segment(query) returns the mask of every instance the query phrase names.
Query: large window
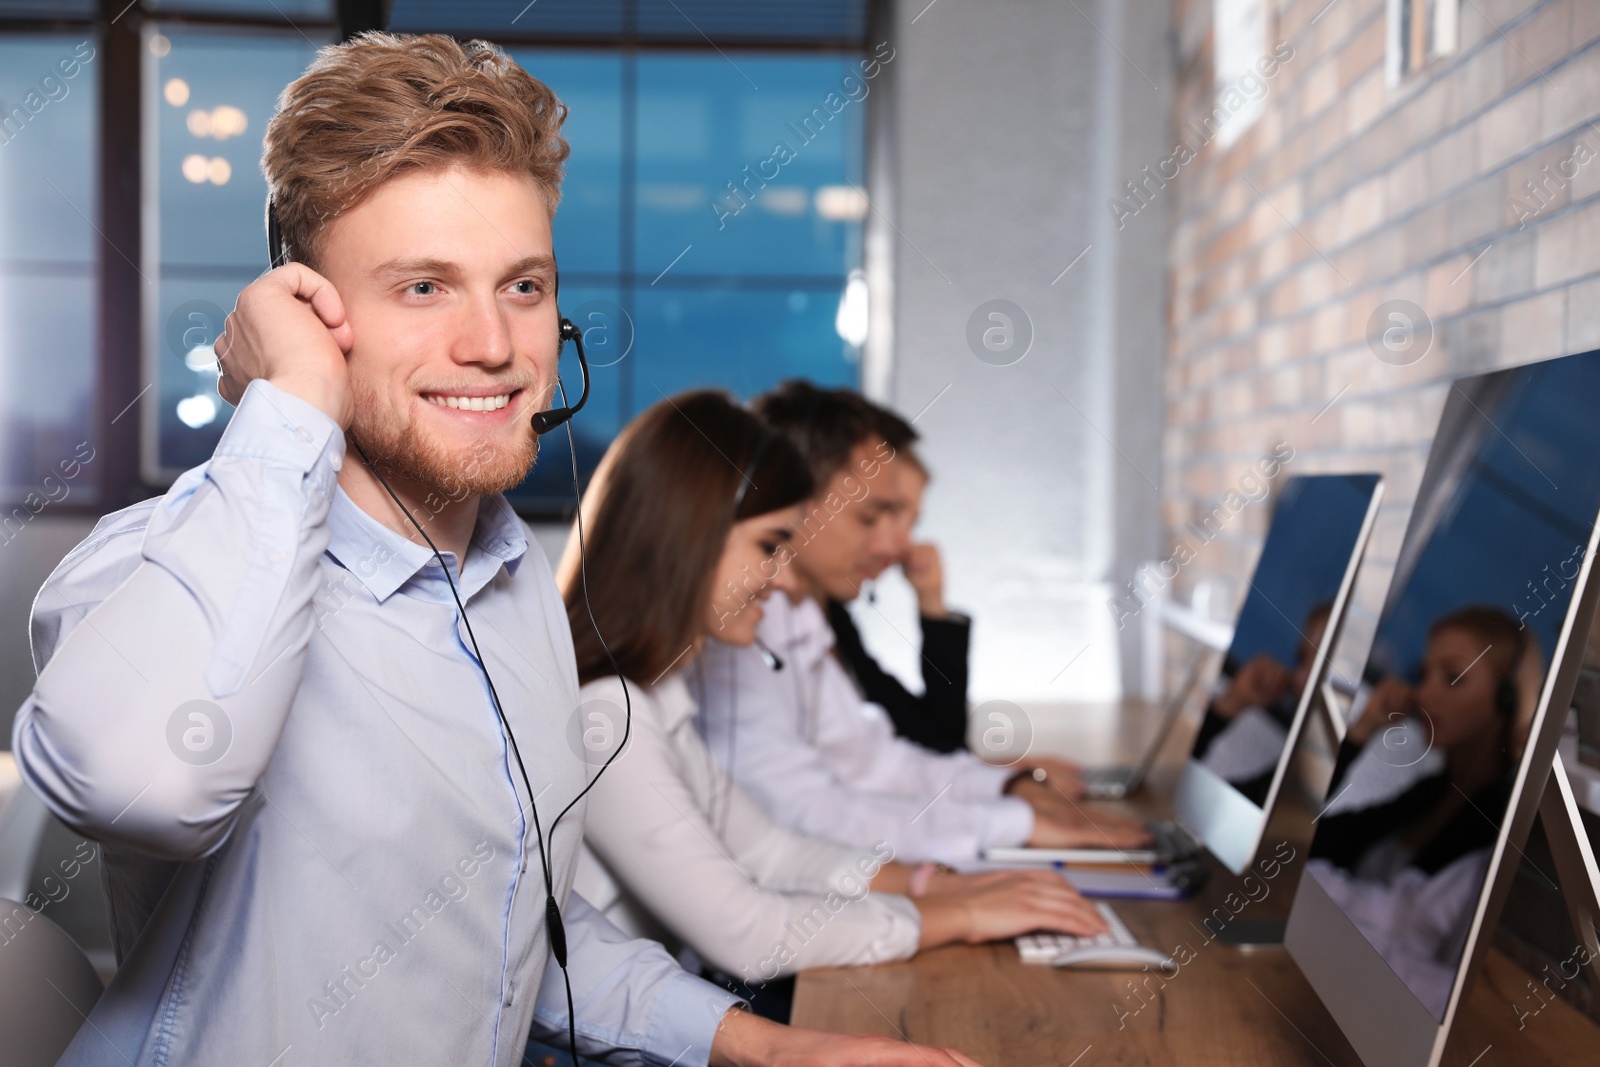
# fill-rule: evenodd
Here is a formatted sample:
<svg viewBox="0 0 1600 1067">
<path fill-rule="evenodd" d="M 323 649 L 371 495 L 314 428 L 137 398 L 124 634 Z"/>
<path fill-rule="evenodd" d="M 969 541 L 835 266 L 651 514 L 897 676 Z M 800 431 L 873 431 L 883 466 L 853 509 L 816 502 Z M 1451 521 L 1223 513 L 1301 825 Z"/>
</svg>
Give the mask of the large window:
<svg viewBox="0 0 1600 1067">
<path fill-rule="evenodd" d="M 215 357 L 212 346 L 239 292 L 267 268 L 264 228 L 265 181 L 259 169 L 264 131 L 280 90 L 310 63 L 316 45 L 333 40 L 327 31 L 308 38 L 300 33 L 157 24 L 145 27 L 143 196 L 149 206 L 143 244 L 146 275 L 153 280 L 144 303 L 144 380 L 154 383 L 153 402 L 141 405 L 144 477 L 159 485 L 205 460 L 217 444 L 231 408 L 217 396 Z"/>
<path fill-rule="evenodd" d="M 9 542 L 36 515 L 71 498 L 77 505 L 97 502 L 101 465 L 93 462 L 103 444 L 95 428 L 97 324 L 94 294 L 100 244 L 93 221 L 98 210 L 97 148 L 100 57 L 97 38 L 85 28 L 84 33 L 31 34 L 0 38 L 0 484 L 5 513 L 0 516 L 0 543 Z"/>
<path fill-rule="evenodd" d="M 513 49 L 520 64 L 552 87 L 570 108 L 566 129 L 573 149 L 555 230 L 563 312 L 584 331 L 593 370 L 591 406 L 572 424 L 585 476 L 621 425 L 662 397 L 693 387 L 722 387 L 746 398 L 794 375 L 838 385 L 857 382 L 856 349 L 839 333 L 839 309 L 850 271 L 860 266 L 865 113 L 840 87 L 859 61 L 851 56 L 740 53 L 730 61 L 714 52 L 619 54 L 596 51 Z M 549 437 L 534 475 L 514 497 L 521 505 L 544 510 L 571 502 L 571 468 L 565 435 Z M 569 353 L 563 377 L 575 387 L 578 378 Z M 824 103 L 830 96 L 846 103 L 836 114 Z"/>
<path fill-rule="evenodd" d="M 74 471 L 71 506 L 114 507 L 157 491 L 211 453 L 232 410 L 216 396 L 213 343 L 238 293 L 265 268 L 261 142 L 279 93 L 344 26 L 385 8 L 396 31 L 436 31 L 495 40 L 566 102 L 571 156 L 555 229 L 562 311 L 582 328 L 594 370 L 591 403 L 572 425 L 584 480 L 620 426 L 661 397 L 692 387 L 726 388 L 744 399 L 791 376 L 855 384 L 865 328 L 861 259 L 866 204 L 867 0 L 740 6 L 689 0 L 580 0 L 340 3 L 329 0 L 138 0 L 134 3 L 0 0 L 0 419 L 0 482 L 7 507 L 27 497 L 52 504 L 63 462 Z M 564 432 L 545 440 L 537 470 L 511 497 L 528 514 L 566 512 L 572 505 L 571 458 Z M 575 396 L 578 369 L 569 345 L 561 373 Z"/>
</svg>

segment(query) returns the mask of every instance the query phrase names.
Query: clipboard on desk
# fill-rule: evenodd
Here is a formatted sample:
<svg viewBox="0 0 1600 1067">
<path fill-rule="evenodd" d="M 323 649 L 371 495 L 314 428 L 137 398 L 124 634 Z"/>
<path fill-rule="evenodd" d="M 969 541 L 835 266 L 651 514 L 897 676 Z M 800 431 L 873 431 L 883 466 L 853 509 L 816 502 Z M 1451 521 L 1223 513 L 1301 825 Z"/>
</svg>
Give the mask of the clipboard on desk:
<svg viewBox="0 0 1600 1067">
<path fill-rule="evenodd" d="M 1184 900 L 1192 896 L 1207 882 L 1209 871 L 1198 862 L 1186 861 L 1163 864 L 1117 864 L 1095 863 L 1085 864 L 1062 862 L 1019 864 L 983 860 L 960 864 L 958 868 L 965 874 L 1000 870 L 1051 869 L 1073 884 L 1085 897 L 1108 899 Z"/>
<path fill-rule="evenodd" d="M 1193 896 L 1206 882 L 1209 873 L 1198 864 L 1187 863 L 1147 870 L 1125 868 L 1118 870 L 1102 868 L 1060 867 L 1058 872 L 1087 898 L 1108 899 L 1183 900 Z"/>
</svg>

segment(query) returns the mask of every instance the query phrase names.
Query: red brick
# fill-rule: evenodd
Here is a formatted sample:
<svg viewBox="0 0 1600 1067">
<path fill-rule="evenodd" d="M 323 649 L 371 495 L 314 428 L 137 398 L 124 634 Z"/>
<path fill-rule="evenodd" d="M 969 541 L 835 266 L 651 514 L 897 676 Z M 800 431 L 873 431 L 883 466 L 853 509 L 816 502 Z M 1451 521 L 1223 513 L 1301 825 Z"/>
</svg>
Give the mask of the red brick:
<svg viewBox="0 0 1600 1067">
<path fill-rule="evenodd" d="M 1547 139 L 1560 136 L 1592 121 L 1596 112 L 1596 101 L 1600 99 L 1600 46 L 1592 46 L 1551 73 L 1547 79 L 1540 79 L 1536 86 L 1543 96 L 1541 135 Z"/>
<path fill-rule="evenodd" d="M 1567 292 L 1566 346 L 1572 352 L 1590 351 L 1600 347 L 1600 280 L 1590 280 L 1571 286 Z"/>
<path fill-rule="evenodd" d="M 1557 290 L 1506 306 L 1502 311 L 1501 330 L 1501 366 L 1512 366 L 1565 354 L 1566 290 Z"/>
<path fill-rule="evenodd" d="M 1479 119 L 1479 152 L 1478 169 L 1480 173 L 1487 172 L 1534 147 L 1542 140 L 1540 115 L 1545 86 L 1542 80 L 1497 103 Z"/>
<path fill-rule="evenodd" d="M 1536 227 L 1535 287 L 1541 289 L 1548 288 L 1568 280 L 1600 271 L 1600 202 L 1592 202 L 1557 217 L 1540 222 Z"/>
<path fill-rule="evenodd" d="M 1475 116 L 1503 95 L 1506 83 L 1505 40 L 1498 38 L 1461 63 L 1446 76 L 1451 92 L 1451 106 L 1447 121 L 1456 124 Z"/>
<path fill-rule="evenodd" d="M 1528 19 L 1506 34 L 1509 44 L 1506 51 L 1506 84 L 1514 86 L 1527 80 L 1547 76 L 1552 66 L 1567 53 L 1571 41 L 1572 0 L 1554 0 L 1538 10 Z"/>
</svg>

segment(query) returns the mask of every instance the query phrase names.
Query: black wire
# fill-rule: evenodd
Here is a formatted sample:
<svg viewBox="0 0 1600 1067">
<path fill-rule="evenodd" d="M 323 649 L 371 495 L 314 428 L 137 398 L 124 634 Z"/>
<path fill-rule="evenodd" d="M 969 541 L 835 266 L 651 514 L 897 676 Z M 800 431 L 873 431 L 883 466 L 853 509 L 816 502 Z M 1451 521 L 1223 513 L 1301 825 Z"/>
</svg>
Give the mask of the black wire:
<svg viewBox="0 0 1600 1067">
<path fill-rule="evenodd" d="M 508 740 L 529 800 L 546 894 L 546 917 L 553 948 L 559 943 L 558 964 L 562 973 L 568 1012 L 569 1047 L 575 1067 L 580 1063 L 577 1051 L 574 1001 L 565 955 L 565 933 L 553 890 L 553 877 L 531 784 L 516 741 L 457 588 L 439 549 L 368 457 L 352 434 L 349 439 L 365 464 L 391 499 L 431 549 L 444 574 L 473 648 L 477 664 L 485 680 L 499 720 Z M 625 679 L 595 620 L 588 591 L 582 514 L 574 435 L 569 421 L 566 428 L 572 460 L 574 495 L 577 502 L 577 526 L 580 555 L 580 578 L 587 612 L 598 639 L 622 686 L 625 705 L 625 726 L 622 742 L 579 793 L 560 811 L 551 825 L 550 838 L 552 849 L 555 831 L 561 820 L 592 788 L 625 747 L 631 732 L 631 700 Z M 564 405 L 567 401 L 564 387 L 557 379 Z"/>
<path fill-rule="evenodd" d="M 557 816 L 552 826 L 552 834 L 557 823 L 592 789 L 599 779 L 626 747 L 631 733 L 631 699 L 626 678 L 598 627 L 590 600 L 587 581 L 585 539 L 576 453 L 575 435 L 569 418 L 566 427 L 573 478 L 576 528 L 580 552 L 580 583 L 587 615 L 597 638 L 622 688 L 625 706 L 625 727 L 621 742 L 609 756 L 591 780 Z M 563 406 L 569 402 L 562 383 L 558 380 Z"/>
<path fill-rule="evenodd" d="M 421 525 L 404 505 L 368 457 L 357 440 L 351 435 L 350 440 L 365 464 L 431 549 L 445 576 L 462 621 L 467 630 L 480 671 L 484 675 L 496 712 L 508 739 L 530 801 L 539 854 L 548 896 L 553 896 L 553 885 L 545 850 L 544 838 L 538 815 L 530 782 L 516 741 L 505 715 L 497 692 L 472 629 L 471 624 L 452 577 L 440 551 Z"/>
</svg>

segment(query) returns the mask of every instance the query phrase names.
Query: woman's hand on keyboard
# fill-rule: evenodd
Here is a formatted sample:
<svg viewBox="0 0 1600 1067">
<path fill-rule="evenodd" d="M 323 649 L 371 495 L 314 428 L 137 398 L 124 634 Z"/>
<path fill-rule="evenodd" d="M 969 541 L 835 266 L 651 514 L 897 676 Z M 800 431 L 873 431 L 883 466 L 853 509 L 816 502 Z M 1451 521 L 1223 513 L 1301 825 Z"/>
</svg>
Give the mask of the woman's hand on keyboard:
<svg viewBox="0 0 1600 1067">
<path fill-rule="evenodd" d="M 967 885 L 951 888 L 948 884 L 914 901 L 922 917 L 921 949 L 954 942 L 975 943 L 1006 939 L 1037 930 L 1083 935 L 1106 933 L 1107 925 L 1097 909 L 1057 873 L 1050 871 L 1020 871 L 966 876 Z"/>
</svg>

